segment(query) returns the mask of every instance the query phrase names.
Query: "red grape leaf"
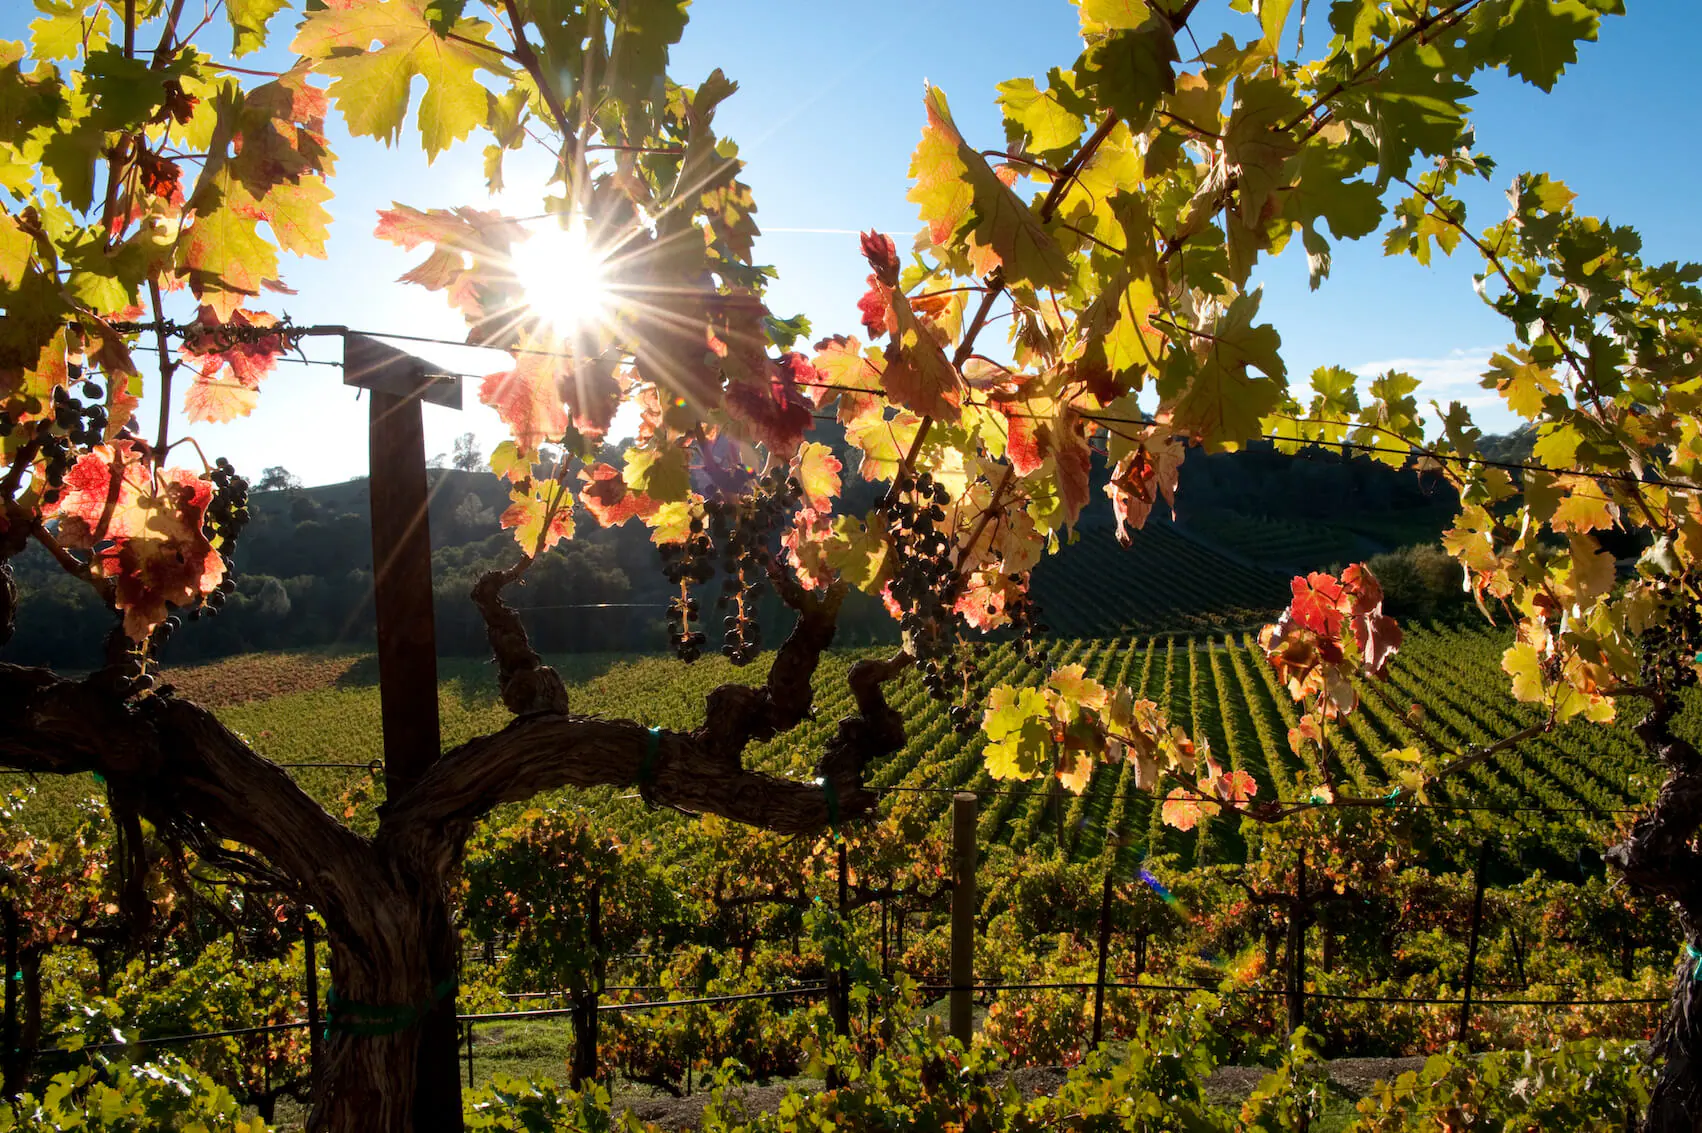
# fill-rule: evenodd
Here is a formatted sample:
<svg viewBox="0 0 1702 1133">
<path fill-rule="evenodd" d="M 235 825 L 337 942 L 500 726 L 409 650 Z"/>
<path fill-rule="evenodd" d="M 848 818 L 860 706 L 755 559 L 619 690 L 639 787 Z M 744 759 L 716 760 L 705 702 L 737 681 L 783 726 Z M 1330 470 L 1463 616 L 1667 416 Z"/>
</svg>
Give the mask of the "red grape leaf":
<svg viewBox="0 0 1702 1133">
<path fill-rule="evenodd" d="M 58 505 L 60 542 L 67 547 L 94 551 L 91 565 L 98 575 L 113 580 L 116 606 L 123 612 L 125 632 L 134 640 L 144 640 L 169 614 L 169 605 L 190 606 L 215 589 L 224 577 L 224 561 L 203 533 L 204 514 L 212 498 L 212 483 L 183 469 L 164 469 L 153 475 L 145 458 L 130 444 L 86 452 L 65 478 L 66 492 Z"/>
<path fill-rule="evenodd" d="M 620 471 L 605 463 L 599 463 L 587 471 L 582 471 L 580 475 L 585 484 L 580 493 L 580 501 L 602 527 L 617 526 L 634 517 L 644 518 L 653 514 L 660 505 L 644 493 L 633 490 L 627 486 Z"/>
<path fill-rule="evenodd" d="M 556 383 L 555 359 L 536 353 L 523 353 L 518 356 L 513 371 L 485 376 L 480 387 L 480 400 L 497 411 L 523 452 L 534 453 L 541 443 L 562 436 L 568 427 L 568 416 Z"/>
</svg>

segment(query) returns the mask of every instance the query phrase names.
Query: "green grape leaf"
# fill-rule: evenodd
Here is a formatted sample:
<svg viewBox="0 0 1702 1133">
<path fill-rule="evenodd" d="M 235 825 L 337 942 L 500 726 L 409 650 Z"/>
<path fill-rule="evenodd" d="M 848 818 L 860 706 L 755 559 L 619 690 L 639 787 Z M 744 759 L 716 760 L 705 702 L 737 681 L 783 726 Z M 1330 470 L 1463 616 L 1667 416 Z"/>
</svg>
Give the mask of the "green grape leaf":
<svg viewBox="0 0 1702 1133">
<path fill-rule="evenodd" d="M 454 39 L 435 29 L 426 0 L 382 0 L 346 9 L 328 9 L 310 14 L 293 41 L 292 51 L 316 60 L 315 70 L 334 77 L 329 91 L 354 135 L 379 138 L 392 145 L 398 140 L 410 101 L 410 84 L 416 76 L 426 79 L 426 90 L 418 110 L 418 125 L 428 159 L 432 159 L 485 123 L 489 114 L 487 92 L 474 76 L 480 68 L 502 76 L 501 56 L 488 46 L 489 24 L 465 18 L 453 26 Z"/>
<path fill-rule="evenodd" d="M 109 40 L 112 23 L 111 11 L 103 5 L 90 14 L 86 10 L 88 4 L 65 0 L 37 0 L 37 8 L 45 14 L 29 24 L 30 53 L 34 59 L 49 61 L 72 59 L 84 50 L 85 42 L 92 51 Z"/>
<path fill-rule="evenodd" d="M 334 194 L 324 179 L 305 176 L 294 182 L 280 182 L 270 190 L 260 204 L 267 214 L 268 223 L 281 249 L 297 255 L 325 259 L 331 215 L 324 206 Z"/>
<path fill-rule="evenodd" d="M 1194 437 L 1210 449 L 1233 448 L 1259 433 L 1260 421 L 1280 403 L 1284 392 L 1285 367 L 1279 355 L 1280 337 L 1271 324 L 1252 325 L 1260 305 L 1260 292 L 1238 295 L 1210 329 L 1210 337 L 1200 340 L 1198 364 L 1187 386 L 1173 407 L 1173 424 L 1178 431 Z M 1262 371 L 1264 378 L 1252 376 L 1251 369 Z"/>
<path fill-rule="evenodd" d="M 1014 149 L 1024 149 L 1042 158 L 1067 151 L 1079 141 L 1085 129 L 1085 119 L 1079 114 L 1065 107 L 1051 90 L 1041 91 L 1031 77 L 1010 79 L 998 85 L 998 102 L 1004 112 L 1007 140 Z"/>
<path fill-rule="evenodd" d="M 1093 43 L 1083 55 L 1076 72 L 1083 89 L 1091 92 L 1099 104 L 1115 112 L 1132 129 L 1142 132 L 1162 99 L 1176 90 L 1174 64 L 1180 59 L 1169 20 L 1153 14 L 1143 19 L 1138 25 L 1117 30 Z"/>
<path fill-rule="evenodd" d="M 890 546 L 880 533 L 885 526 L 880 516 L 871 511 L 862 519 L 852 516 L 839 516 L 833 520 L 834 539 L 828 549 L 828 563 L 848 583 L 864 593 L 877 594 L 891 574 Z"/>
<path fill-rule="evenodd" d="M 1600 21 L 1599 15 L 1581 0 L 1508 0 L 1503 9 L 1504 15 L 1493 39 L 1491 49 L 1505 57 L 1508 72 L 1547 92 L 1551 90 L 1567 66 L 1577 61 L 1577 42 L 1596 40 Z"/>
<path fill-rule="evenodd" d="M 983 729 L 988 741 L 983 749 L 989 774 L 996 779 L 1031 779 L 1050 765 L 1051 709 L 1047 695 L 1039 689 L 999 686 L 989 696 L 983 720 Z"/>
<path fill-rule="evenodd" d="M 1258 0 L 1256 7 L 1263 32 L 1263 42 L 1266 49 L 1274 55 L 1279 49 L 1284 27 L 1293 4 L 1293 0 Z"/>
<path fill-rule="evenodd" d="M 267 37 L 267 26 L 272 17 L 289 5 L 289 0 L 225 0 L 226 11 L 232 31 L 232 53 L 239 58 L 263 47 Z"/>
<path fill-rule="evenodd" d="M 626 449 L 623 479 L 628 487 L 662 503 L 685 501 L 690 494 L 690 471 L 687 460 L 687 450 L 678 446 L 671 446 L 660 451 L 647 449 Z"/>
<path fill-rule="evenodd" d="M 1150 5 L 1147 0 L 1078 0 L 1079 18 L 1084 35 L 1101 34 L 1110 30 L 1137 28 L 1150 17 Z"/>
<path fill-rule="evenodd" d="M 618 5 L 609 68 L 611 89 L 614 96 L 629 107 L 643 100 L 661 101 L 670 48 L 679 42 L 687 23 L 687 0 L 627 0 Z"/>
<path fill-rule="evenodd" d="M 977 151 L 968 145 L 953 123 L 943 91 L 930 85 L 925 92 L 927 123 L 909 170 L 917 184 L 907 197 L 920 206 L 922 219 L 929 224 L 935 245 L 944 247 L 969 224 L 974 242 L 997 255 L 1007 283 L 1062 288 L 1070 275 L 1070 262 L 1031 209 L 1009 187 Z"/>
<path fill-rule="evenodd" d="M 195 196 L 197 214 L 177 248 L 177 263 L 197 297 L 217 313 L 221 321 L 226 321 L 245 300 L 260 293 L 264 281 L 278 276 L 277 249 L 261 235 L 255 215 L 259 207 L 241 186 L 222 175 Z"/>
</svg>

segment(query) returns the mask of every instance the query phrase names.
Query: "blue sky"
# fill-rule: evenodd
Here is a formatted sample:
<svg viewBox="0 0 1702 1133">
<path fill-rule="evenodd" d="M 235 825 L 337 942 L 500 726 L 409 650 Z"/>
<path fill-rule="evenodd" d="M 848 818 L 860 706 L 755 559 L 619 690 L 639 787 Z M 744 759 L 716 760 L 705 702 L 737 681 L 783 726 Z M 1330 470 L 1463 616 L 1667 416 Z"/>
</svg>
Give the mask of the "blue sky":
<svg viewBox="0 0 1702 1133">
<path fill-rule="evenodd" d="M 1070 65 L 1079 51 L 1075 10 L 1068 0 L 868 0 L 852 5 L 813 0 L 702 0 L 670 68 L 688 86 L 719 66 L 742 87 L 717 115 L 718 131 L 739 141 L 764 231 L 757 255 L 780 271 L 769 297 L 777 314 L 806 313 L 818 334 L 856 331 L 855 303 L 866 275 L 852 232 L 873 227 L 906 240 L 919 226 L 904 175 L 921 126 L 924 78 L 944 88 L 965 136 L 987 149 L 1004 145 L 993 87 L 1003 79 Z M 1630 0 L 1628 17 L 1611 19 L 1550 96 L 1499 74 L 1486 77 L 1475 105 L 1479 144 L 1501 163 L 1493 184 L 1468 195 L 1476 228 L 1500 216 L 1504 190 L 1517 170 L 1547 171 L 1579 193 L 1578 209 L 1638 227 L 1653 260 L 1698 258 L 1702 223 L 1692 200 L 1700 169 L 1690 77 L 1702 9 L 1676 0 Z M 1317 365 L 1338 364 L 1364 371 L 1399 366 L 1426 380 L 1424 395 L 1484 403 L 1475 375 L 1510 332 L 1471 289 L 1475 261 L 1462 253 L 1427 270 L 1406 259 L 1386 259 L 1376 237 L 1336 248 L 1333 275 L 1316 294 L 1307 289 L 1305 259 L 1298 246 L 1263 269 L 1265 315 L 1281 332 L 1291 377 L 1302 381 Z M 301 293 L 269 305 L 299 321 L 456 338 L 464 326 L 439 298 L 394 280 L 418 258 L 371 237 L 377 211 L 396 200 L 422 208 L 486 203 L 480 165 L 481 134 L 429 167 L 405 137 L 398 149 L 351 137 L 333 120 L 330 131 L 339 162 L 329 258 L 285 262 L 285 280 Z M 285 365 L 267 382 L 253 419 L 195 430 L 207 452 L 227 454 L 245 472 L 281 463 L 312 484 L 340 480 L 366 471 L 365 410 L 331 368 Z M 447 451 L 454 436 L 471 428 L 487 449 L 502 437 L 501 425 L 469 392 L 463 413 L 427 407 L 428 452 Z M 447 366 L 479 373 L 500 369 L 503 356 L 477 351 L 407 345 Z M 0 35 L 18 37 L 29 17 L 9 0 Z M 308 342 L 311 357 L 338 358 L 332 342 Z M 1479 418 L 1493 428 L 1509 420 L 1488 405 Z M 517 193 L 506 202 L 517 214 L 538 211 Z M 1322 3 L 1314 3 L 1313 35 L 1323 42 Z M 286 66 L 283 52 L 268 50 L 259 65 Z M 1217 37 L 1210 22 L 1199 31 L 1202 43 Z"/>
</svg>

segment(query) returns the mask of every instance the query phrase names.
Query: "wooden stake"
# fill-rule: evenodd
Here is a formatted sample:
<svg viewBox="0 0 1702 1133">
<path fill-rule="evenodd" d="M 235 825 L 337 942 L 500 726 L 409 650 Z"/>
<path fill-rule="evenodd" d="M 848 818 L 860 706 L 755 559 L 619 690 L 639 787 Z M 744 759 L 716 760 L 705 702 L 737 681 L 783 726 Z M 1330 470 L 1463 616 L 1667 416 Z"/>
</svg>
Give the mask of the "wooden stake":
<svg viewBox="0 0 1702 1133">
<path fill-rule="evenodd" d="M 302 914 L 302 936 L 304 959 L 304 978 L 309 1036 L 309 1079 L 311 1091 L 317 1091 L 322 1062 L 317 959 L 317 949 L 310 913 L 304 908 Z"/>
<path fill-rule="evenodd" d="M 1490 853 L 1490 843 L 1486 838 L 1481 847 L 1476 869 L 1472 918 L 1470 926 L 1463 992 L 1457 1028 L 1456 1041 L 1469 1045 L 1469 1026 L 1477 956 L 1483 915 L 1486 868 Z"/>
<path fill-rule="evenodd" d="M 372 389 L 370 394 L 370 488 L 376 624 L 387 795 L 394 800 L 406 792 L 438 758 L 440 745 L 435 632 L 432 599 L 431 557 L 421 401 L 416 397 L 403 397 Z"/>
<path fill-rule="evenodd" d="M 1297 862 L 1297 874 L 1296 893 L 1291 906 L 1288 927 L 1288 967 L 1287 1024 L 1290 1035 L 1304 1026 L 1305 994 L 1304 990 L 1305 972 L 1305 932 L 1307 916 L 1307 890 L 1305 854 L 1301 853 Z"/>
<path fill-rule="evenodd" d="M 972 1038 L 972 1011 L 975 911 L 975 874 L 977 862 L 977 796 L 969 792 L 959 792 L 953 796 L 952 829 L 953 884 L 951 908 L 950 959 L 950 1034 L 967 1048 Z"/>
<path fill-rule="evenodd" d="M 1107 869 L 1104 877 L 1098 927 L 1098 949 L 1092 1033 L 1092 1048 L 1097 1049 L 1101 1043 L 1105 989 L 1108 959 L 1108 951 L 1111 934 L 1111 915 L 1113 887 L 1113 870 Z"/>
</svg>

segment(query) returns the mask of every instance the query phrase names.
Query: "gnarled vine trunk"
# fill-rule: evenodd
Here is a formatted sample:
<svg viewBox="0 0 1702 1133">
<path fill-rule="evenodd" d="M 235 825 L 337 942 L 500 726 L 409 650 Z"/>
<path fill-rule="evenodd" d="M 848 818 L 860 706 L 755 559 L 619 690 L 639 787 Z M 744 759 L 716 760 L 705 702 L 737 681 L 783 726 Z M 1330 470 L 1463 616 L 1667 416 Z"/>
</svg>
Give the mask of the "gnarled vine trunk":
<svg viewBox="0 0 1702 1133">
<path fill-rule="evenodd" d="M 1693 842 L 1702 825 L 1702 758 L 1691 744 L 1673 734 L 1670 726 L 1678 708 L 1676 700 L 1657 689 L 1651 707 L 1636 729 L 1643 743 L 1669 772 L 1650 814 L 1638 820 L 1627 837 L 1608 851 L 1607 859 L 1633 886 L 1669 902 L 1678 916 L 1687 949 L 1676 970 L 1669 1009 L 1657 1035 L 1654 1052 L 1661 1064 L 1643 1127 L 1644 1133 L 1702 1133 L 1702 977 L 1702 857 Z"/>
<path fill-rule="evenodd" d="M 511 572 L 484 578 L 473 595 L 488 623 L 504 701 L 516 717 L 508 726 L 443 754 L 406 793 L 380 807 L 378 833 L 368 840 L 347 828 L 204 708 L 164 695 L 140 694 L 108 672 L 72 682 L 46 670 L 0 663 L 0 765 L 42 773 L 99 772 L 130 820 L 139 816 L 213 865 L 265 880 L 317 909 L 327 925 L 333 982 L 327 996 L 327 1045 L 308 1125 L 314 1133 L 410 1133 L 461 1129 L 455 997 L 459 950 L 449 902 L 450 883 L 474 824 L 496 807 L 564 786 L 635 786 L 652 802 L 693 813 L 709 813 L 782 833 L 815 833 L 872 812 L 877 798 L 861 781 L 867 763 L 902 747 L 903 719 L 884 702 L 883 684 L 908 666 L 908 655 L 855 663 L 847 677 L 857 710 L 843 719 L 816 762 L 814 781 L 783 779 L 744 769 L 743 749 L 794 727 L 810 716 L 816 663 L 833 638 L 843 587 L 815 597 L 782 580 L 776 586 L 801 615 L 760 686 L 724 685 L 708 694 L 703 725 L 689 732 L 656 731 L 636 722 L 573 715 L 561 680 L 532 653 L 516 615 L 499 597 Z"/>
</svg>

